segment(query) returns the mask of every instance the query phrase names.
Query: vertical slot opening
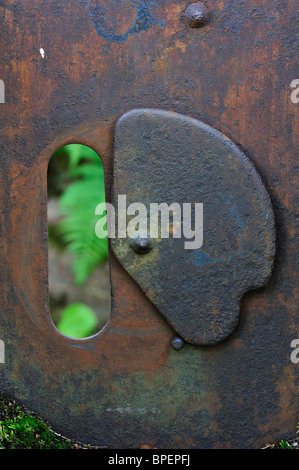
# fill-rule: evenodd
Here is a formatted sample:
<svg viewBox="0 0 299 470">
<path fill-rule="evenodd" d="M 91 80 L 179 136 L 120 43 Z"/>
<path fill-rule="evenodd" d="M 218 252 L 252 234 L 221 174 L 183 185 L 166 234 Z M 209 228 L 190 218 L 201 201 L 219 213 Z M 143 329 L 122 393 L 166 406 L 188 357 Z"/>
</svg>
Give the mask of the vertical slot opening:
<svg viewBox="0 0 299 470">
<path fill-rule="evenodd" d="M 111 293 L 108 260 L 108 237 L 101 239 L 96 236 L 95 229 L 98 218 L 95 214 L 95 210 L 98 204 L 105 202 L 104 172 L 101 160 L 97 153 L 89 147 L 79 144 L 71 144 L 61 148 L 51 157 L 48 167 L 48 242 L 49 264 L 49 298 L 51 315 L 53 322 L 59 331 L 67 336 L 74 338 L 84 338 L 94 335 L 102 329 L 109 319 L 111 307 Z"/>
</svg>

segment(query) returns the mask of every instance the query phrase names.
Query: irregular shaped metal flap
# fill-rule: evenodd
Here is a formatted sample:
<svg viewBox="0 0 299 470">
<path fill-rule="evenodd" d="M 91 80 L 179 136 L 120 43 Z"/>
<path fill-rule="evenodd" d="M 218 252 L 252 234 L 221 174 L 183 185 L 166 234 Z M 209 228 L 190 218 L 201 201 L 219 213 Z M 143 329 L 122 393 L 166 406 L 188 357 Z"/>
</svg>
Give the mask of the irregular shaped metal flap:
<svg viewBox="0 0 299 470">
<path fill-rule="evenodd" d="M 271 273 L 275 247 L 274 219 L 270 200 L 263 184 L 253 165 L 241 151 L 228 138 L 209 126 L 194 119 L 174 113 L 156 110 L 133 110 L 122 117 L 117 124 L 115 138 L 113 204 L 117 211 L 118 195 L 127 195 L 127 205 L 136 202 L 142 202 L 150 214 L 150 203 L 182 203 L 203 203 L 203 245 L 198 249 L 185 249 L 186 239 L 161 238 L 155 239 L 147 254 L 141 255 L 135 251 L 129 238 L 112 240 L 113 251 L 123 266 L 174 329 L 185 341 L 198 345 L 212 345 L 224 340 L 232 333 L 238 322 L 241 297 L 249 290 L 263 286 L 267 281 Z"/>
</svg>

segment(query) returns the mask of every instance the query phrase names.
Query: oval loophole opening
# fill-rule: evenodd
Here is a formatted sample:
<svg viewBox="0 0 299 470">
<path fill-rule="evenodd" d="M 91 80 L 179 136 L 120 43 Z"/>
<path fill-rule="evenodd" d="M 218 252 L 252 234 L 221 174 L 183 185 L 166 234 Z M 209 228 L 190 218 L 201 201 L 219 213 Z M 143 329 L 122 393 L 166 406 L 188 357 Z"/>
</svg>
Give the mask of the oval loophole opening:
<svg viewBox="0 0 299 470">
<path fill-rule="evenodd" d="M 94 335 L 102 329 L 109 319 L 111 307 L 111 292 L 108 259 L 108 244 L 107 237 L 99 240 L 94 230 L 99 217 L 95 215 L 95 210 L 98 204 L 105 202 L 104 172 L 101 160 L 97 153 L 89 147 L 79 144 L 71 144 L 61 148 L 51 157 L 48 167 L 48 233 L 49 279 L 49 295 L 50 311 L 53 322 L 59 331 L 65 335 L 74 338 L 84 338 Z"/>
</svg>

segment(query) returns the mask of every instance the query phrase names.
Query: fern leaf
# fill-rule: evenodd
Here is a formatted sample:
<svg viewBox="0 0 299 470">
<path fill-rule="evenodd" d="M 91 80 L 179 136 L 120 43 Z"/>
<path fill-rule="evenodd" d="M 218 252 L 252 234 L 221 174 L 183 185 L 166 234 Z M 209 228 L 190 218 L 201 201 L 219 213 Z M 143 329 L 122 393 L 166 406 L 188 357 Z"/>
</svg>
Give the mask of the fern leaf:
<svg viewBox="0 0 299 470">
<path fill-rule="evenodd" d="M 78 165 L 79 159 L 77 156 L 77 164 L 72 166 L 71 175 L 77 179 L 70 183 L 59 198 L 59 210 L 63 218 L 58 226 L 63 239 L 67 245 L 67 249 L 73 256 L 73 261 L 72 266 L 75 277 L 75 281 L 77 285 L 82 285 L 99 263 L 107 259 L 108 255 L 108 248 L 107 239 L 98 239 L 95 233 L 95 226 L 98 218 L 95 214 L 95 209 L 98 204 L 105 201 L 105 197 L 103 177 L 103 170 L 101 162 L 97 154 L 92 151 L 96 158 L 92 158 L 89 163 Z"/>
</svg>

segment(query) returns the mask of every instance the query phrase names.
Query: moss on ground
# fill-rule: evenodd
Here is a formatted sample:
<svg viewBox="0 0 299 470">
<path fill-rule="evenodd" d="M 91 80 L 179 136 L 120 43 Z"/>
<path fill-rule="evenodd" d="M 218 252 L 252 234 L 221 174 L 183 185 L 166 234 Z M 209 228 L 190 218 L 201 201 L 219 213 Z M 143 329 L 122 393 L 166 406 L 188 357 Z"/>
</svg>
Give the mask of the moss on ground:
<svg viewBox="0 0 299 470">
<path fill-rule="evenodd" d="M 0 398 L 0 448 L 5 449 L 64 449 L 79 448 L 81 446 L 58 435 L 51 430 L 48 424 L 33 414 L 28 413 L 25 409 L 18 405 L 13 401 Z"/>
<path fill-rule="evenodd" d="M 96 448 L 69 440 L 57 434 L 50 428 L 49 424 L 33 414 L 28 412 L 22 407 L 11 400 L 0 398 L 0 449 L 77 449 Z M 264 449 L 299 449 L 299 427 L 298 425 L 297 436 L 291 441 L 284 441 L 282 440 L 270 445 L 266 445 Z"/>
</svg>

